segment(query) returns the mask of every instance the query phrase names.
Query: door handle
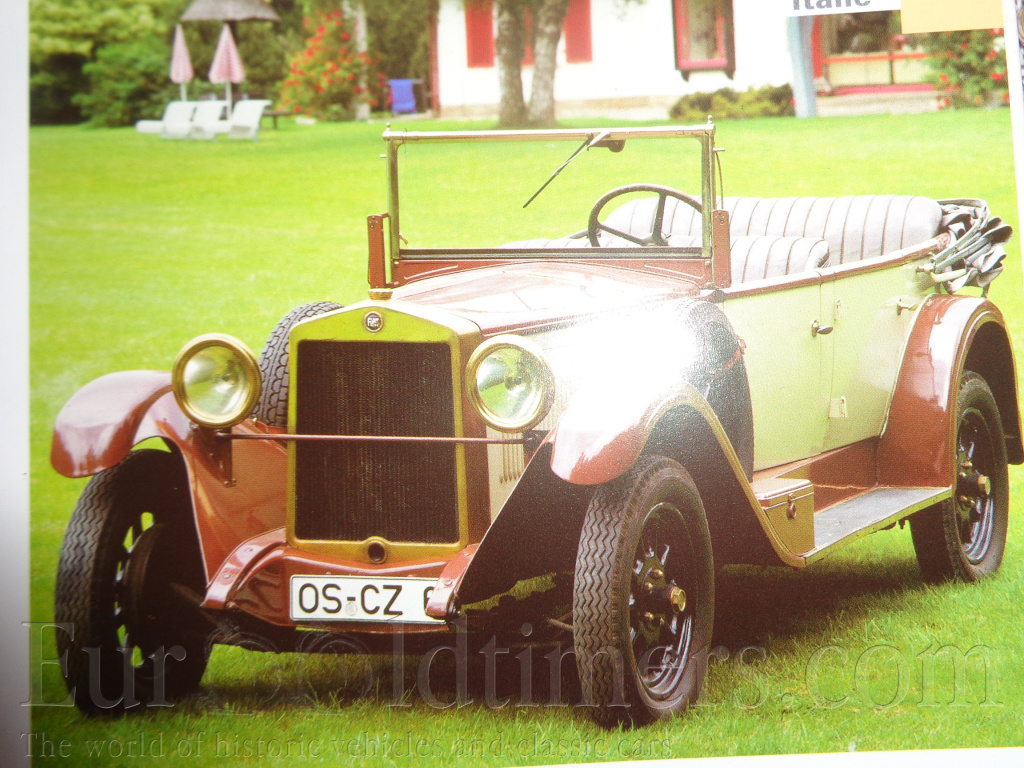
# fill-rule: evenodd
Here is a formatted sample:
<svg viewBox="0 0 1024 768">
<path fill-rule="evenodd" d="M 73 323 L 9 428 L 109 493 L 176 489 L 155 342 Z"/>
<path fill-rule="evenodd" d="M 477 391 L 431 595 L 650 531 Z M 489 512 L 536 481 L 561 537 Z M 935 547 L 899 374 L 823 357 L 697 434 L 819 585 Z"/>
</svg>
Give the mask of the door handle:
<svg viewBox="0 0 1024 768">
<path fill-rule="evenodd" d="M 816 320 L 812 323 L 811 328 L 812 336 L 824 335 L 828 335 L 834 330 L 834 326 L 828 325 L 822 325 Z"/>
</svg>

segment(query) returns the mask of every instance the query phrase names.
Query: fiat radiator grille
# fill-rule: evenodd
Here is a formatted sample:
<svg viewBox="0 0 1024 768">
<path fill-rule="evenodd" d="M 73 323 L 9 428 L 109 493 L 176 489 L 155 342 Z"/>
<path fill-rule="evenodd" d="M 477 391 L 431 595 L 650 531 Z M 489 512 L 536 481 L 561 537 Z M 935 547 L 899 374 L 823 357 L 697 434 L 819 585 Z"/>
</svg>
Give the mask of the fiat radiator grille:
<svg viewBox="0 0 1024 768">
<path fill-rule="evenodd" d="M 294 535 L 301 540 L 361 541 L 376 535 L 393 542 L 450 543 L 459 539 L 456 452 L 453 444 L 309 441 L 296 443 Z M 297 432 L 301 434 L 336 434 L 388 436 L 455 436 L 450 348 L 443 343 L 349 342 L 303 340 L 298 346 Z"/>
</svg>

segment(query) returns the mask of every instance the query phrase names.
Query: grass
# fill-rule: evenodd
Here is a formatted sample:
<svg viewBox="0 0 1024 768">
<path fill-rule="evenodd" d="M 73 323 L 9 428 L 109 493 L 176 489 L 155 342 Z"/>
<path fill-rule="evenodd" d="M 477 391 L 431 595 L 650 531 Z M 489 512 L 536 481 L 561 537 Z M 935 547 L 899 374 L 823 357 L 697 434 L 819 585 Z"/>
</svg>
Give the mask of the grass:
<svg viewBox="0 0 1024 768">
<path fill-rule="evenodd" d="M 258 755 L 290 750 L 288 763 L 437 764 L 457 758 L 466 765 L 545 764 L 585 760 L 1024 745 L 1024 675 L 1020 629 L 1024 624 L 1024 533 L 1022 472 L 1014 470 L 1010 538 L 1001 574 L 983 585 L 927 587 L 919 579 L 908 532 L 894 530 L 857 543 L 804 572 L 753 568 L 728 569 L 720 580 L 715 639 L 721 658 L 712 662 L 702 705 L 682 719 L 639 731 L 604 734 L 574 707 L 486 707 L 481 689 L 466 706 L 437 710 L 413 696 L 408 707 L 392 706 L 390 661 L 373 660 L 374 688 L 362 690 L 364 667 L 330 658 L 261 654 L 226 647 L 215 650 L 201 696 L 180 705 L 112 722 L 86 720 L 71 708 L 34 707 L 32 730 L 57 743 L 66 740 L 73 765 L 119 764 L 141 750 L 185 765 L 256 764 Z M 31 619 L 51 620 L 54 574 L 63 529 L 83 482 L 59 478 L 47 465 L 50 430 L 58 409 L 77 388 L 105 372 L 128 369 L 167 369 L 182 343 L 201 332 L 228 331 L 258 350 L 275 322 L 293 306 L 315 300 L 355 301 L 365 297 L 365 215 L 385 209 L 381 125 L 321 125 L 305 128 L 289 125 L 262 134 L 260 143 L 173 143 L 125 130 L 33 129 L 31 133 Z M 993 211 L 1017 227 L 1008 115 L 1005 111 L 889 117 L 734 122 L 720 126 L 727 193 L 766 196 L 889 192 L 988 198 Z M 1016 238 L 993 296 L 1009 316 L 1022 355 L 1020 250 Z M 65 697 L 55 667 L 38 664 L 54 653 L 51 632 L 33 643 L 33 676 L 45 702 Z M 931 653 L 945 645 L 988 648 L 988 686 L 981 652 L 974 652 L 961 680 L 941 654 L 928 677 Z M 487 222 L 483 201 L 472 215 Z"/>
</svg>

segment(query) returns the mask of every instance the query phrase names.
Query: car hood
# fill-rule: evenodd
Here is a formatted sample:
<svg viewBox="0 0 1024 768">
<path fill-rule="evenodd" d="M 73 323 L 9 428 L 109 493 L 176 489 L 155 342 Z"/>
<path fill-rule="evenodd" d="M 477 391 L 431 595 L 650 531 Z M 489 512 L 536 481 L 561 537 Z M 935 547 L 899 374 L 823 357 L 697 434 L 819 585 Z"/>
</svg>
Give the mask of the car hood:
<svg viewBox="0 0 1024 768">
<path fill-rule="evenodd" d="M 668 300 L 695 296 L 700 292 L 694 282 L 683 276 L 650 274 L 619 267 L 584 264 L 533 262 L 483 267 L 426 279 L 395 289 L 393 299 L 438 307 L 465 317 L 479 326 L 485 335 L 511 331 L 520 331 L 608 311 L 628 310 Z"/>
</svg>

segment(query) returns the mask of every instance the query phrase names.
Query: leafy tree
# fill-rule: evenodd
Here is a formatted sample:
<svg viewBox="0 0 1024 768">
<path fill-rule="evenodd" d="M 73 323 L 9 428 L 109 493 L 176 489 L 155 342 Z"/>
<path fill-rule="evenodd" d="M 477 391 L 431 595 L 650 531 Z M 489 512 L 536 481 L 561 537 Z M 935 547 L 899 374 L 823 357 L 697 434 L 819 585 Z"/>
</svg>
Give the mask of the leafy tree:
<svg viewBox="0 0 1024 768">
<path fill-rule="evenodd" d="M 170 95 L 167 75 L 172 29 L 192 0 L 30 0 L 30 106 L 32 123 L 77 122 L 88 116 L 96 124 L 109 125 L 118 120 L 125 124 L 130 115 L 159 116 L 163 103 Z M 237 42 L 248 76 L 243 88 L 253 95 L 275 96 L 288 53 L 302 46 L 302 0 L 269 0 L 282 20 L 281 24 L 253 21 L 240 22 Z M 205 93 L 221 93 L 223 89 L 204 82 L 222 23 L 212 21 L 183 24 L 197 78 L 190 90 L 193 96 Z M 121 67 L 125 46 L 136 41 L 140 67 Z M 119 93 L 139 104 L 116 109 L 111 100 Z M 156 76 L 156 53 L 164 57 L 161 77 Z M 99 56 L 109 46 L 121 47 L 105 54 L 102 63 Z M 153 55 L 143 55 L 142 44 L 151 48 Z M 110 77 L 121 78 L 117 83 L 107 82 Z M 105 93 L 91 93 L 98 88 Z"/>
<path fill-rule="evenodd" d="M 72 100 L 73 95 L 88 88 L 89 79 L 82 69 L 87 63 L 95 60 L 97 51 L 106 45 L 169 35 L 169 19 L 177 17 L 188 0 L 41 0 L 30 0 L 29 40 L 31 117 L 34 122 L 76 122 L 83 116 Z"/>
<path fill-rule="evenodd" d="M 98 50 L 95 60 L 85 64 L 81 69 L 89 83 L 89 89 L 73 96 L 72 101 L 89 119 L 90 124 L 98 126 L 116 126 L 129 125 L 146 116 L 160 113 L 167 102 L 175 97 L 178 87 L 170 85 L 167 75 L 170 47 L 161 36 L 151 35 L 141 39 L 111 43 Z"/>
<path fill-rule="evenodd" d="M 437 0 L 390 0 L 383 2 L 371 0 L 365 3 L 370 51 L 380 62 L 380 69 L 389 78 L 428 79 L 430 66 L 429 57 L 429 31 L 432 20 L 437 11 Z"/>
</svg>

